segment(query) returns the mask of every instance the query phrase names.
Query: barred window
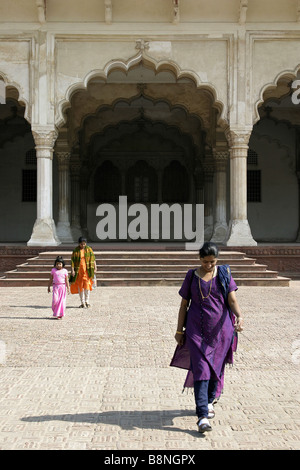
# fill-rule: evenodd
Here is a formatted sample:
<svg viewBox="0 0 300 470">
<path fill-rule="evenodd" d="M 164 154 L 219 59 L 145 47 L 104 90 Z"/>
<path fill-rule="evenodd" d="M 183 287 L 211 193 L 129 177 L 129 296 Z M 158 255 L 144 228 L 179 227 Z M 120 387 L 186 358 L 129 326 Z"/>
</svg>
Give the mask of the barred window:
<svg viewBox="0 0 300 470">
<path fill-rule="evenodd" d="M 134 193 L 135 201 L 138 202 L 148 202 L 149 200 L 149 177 L 145 176 L 135 176 L 134 179 Z"/>
<path fill-rule="evenodd" d="M 33 169 L 25 169 L 27 170 L 23 170 L 22 177 L 22 201 L 25 202 L 33 202 L 37 201 L 37 170 Z"/>
<path fill-rule="evenodd" d="M 256 151 L 250 148 L 248 150 L 248 157 L 247 161 L 248 165 L 258 165 L 258 155 Z"/>
<path fill-rule="evenodd" d="M 261 170 L 248 170 L 247 173 L 247 201 L 250 202 L 261 202 Z"/>
</svg>

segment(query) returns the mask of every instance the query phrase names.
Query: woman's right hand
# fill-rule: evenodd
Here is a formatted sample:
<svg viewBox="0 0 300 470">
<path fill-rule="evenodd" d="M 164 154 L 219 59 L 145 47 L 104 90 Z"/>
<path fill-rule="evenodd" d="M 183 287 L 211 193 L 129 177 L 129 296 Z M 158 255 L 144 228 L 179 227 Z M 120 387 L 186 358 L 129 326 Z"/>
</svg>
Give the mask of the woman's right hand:
<svg viewBox="0 0 300 470">
<path fill-rule="evenodd" d="M 184 333 L 180 333 L 176 332 L 175 336 L 175 340 L 176 340 L 179 346 L 183 346 L 185 341 L 185 337 Z"/>
</svg>

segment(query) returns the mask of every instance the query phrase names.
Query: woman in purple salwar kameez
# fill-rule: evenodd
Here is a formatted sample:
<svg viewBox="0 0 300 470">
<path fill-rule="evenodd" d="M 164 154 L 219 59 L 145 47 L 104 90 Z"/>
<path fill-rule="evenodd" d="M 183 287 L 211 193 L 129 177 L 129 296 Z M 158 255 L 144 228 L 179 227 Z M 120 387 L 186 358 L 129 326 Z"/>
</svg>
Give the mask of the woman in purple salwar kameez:
<svg viewBox="0 0 300 470">
<path fill-rule="evenodd" d="M 51 284 L 53 287 L 52 306 L 53 316 L 57 319 L 61 319 L 65 315 L 66 303 L 66 294 L 70 292 L 68 277 L 68 272 L 65 268 L 65 263 L 62 257 L 58 256 L 55 261 L 54 267 L 51 271 L 51 273 L 48 285 L 48 292 L 51 293 Z"/>
<path fill-rule="evenodd" d="M 179 346 L 170 365 L 181 367 L 188 363 L 189 372 L 184 386 L 194 386 L 195 402 L 198 419 L 197 423 L 199 432 L 203 432 L 211 430 L 208 419 L 214 417 L 213 401 L 222 393 L 225 363 L 232 363 L 235 331 L 243 331 L 243 320 L 241 316 L 240 308 L 235 295 L 237 288 L 236 284 L 232 277 L 229 269 L 230 276 L 226 292 L 227 300 L 224 296 L 218 272 L 221 268 L 217 266 L 218 249 L 215 244 L 208 242 L 199 250 L 201 266 L 197 269 L 192 269 L 188 271 L 179 293 L 182 299 L 178 317 L 178 323 L 175 338 Z"/>
</svg>

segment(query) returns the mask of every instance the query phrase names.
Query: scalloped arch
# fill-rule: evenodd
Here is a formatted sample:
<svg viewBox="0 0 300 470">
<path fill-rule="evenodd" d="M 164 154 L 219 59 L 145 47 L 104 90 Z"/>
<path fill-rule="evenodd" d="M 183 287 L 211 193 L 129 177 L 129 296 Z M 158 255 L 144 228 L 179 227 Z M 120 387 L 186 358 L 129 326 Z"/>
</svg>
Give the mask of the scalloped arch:
<svg viewBox="0 0 300 470">
<path fill-rule="evenodd" d="M 27 100 L 23 97 L 21 92 L 21 88 L 19 84 L 12 80 L 4 73 L 0 70 L 0 78 L 4 81 L 6 89 L 7 88 L 14 88 L 17 90 L 18 94 L 18 102 L 24 104 L 25 108 L 24 118 L 31 124 L 31 115 L 29 105 Z"/>
<path fill-rule="evenodd" d="M 187 119 L 189 114 L 189 118 L 196 119 L 200 124 L 202 129 L 204 129 L 203 121 L 202 117 L 193 113 L 188 114 L 186 108 L 180 104 L 173 105 L 170 101 L 164 98 L 153 99 L 146 96 L 144 96 L 144 100 L 151 102 L 154 107 L 159 104 L 163 103 L 168 106 L 170 111 L 178 109 L 182 111 Z M 124 98 L 116 99 L 112 104 L 108 105 L 100 105 L 93 113 L 85 115 L 82 125 L 84 126 L 86 122 L 90 119 L 97 119 L 97 115 L 100 110 L 104 111 L 109 110 L 115 110 L 117 105 L 122 102 L 129 104 L 137 100 L 138 96 L 133 96 L 129 98 Z M 80 129 L 76 129 L 77 132 Z"/>
<path fill-rule="evenodd" d="M 282 71 L 278 74 L 277 75 L 273 81 L 266 84 L 262 87 L 260 91 L 259 98 L 255 103 L 255 110 L 254 108 L 255 115 L 253 121 L 253 125 L 254 125 L 258 122 L 260 118 L 258 110 L 259 106 L 265 101 L 264 99 L 264 95 L 268 88 L 273 88 L 275 89 L 278 85 L 279 80 L 280 80 L 286 77 L 292 80 L 295 80 L 300 70 L 300 64 L 298 64 L 295 68 L 294 70 L 288 70 Z"/>
<path fill-rule="evenodd" d="M 120 70 L 126 73 L 132 68 L 140 63 L 151 68 L 157 74 L 163 71 L 169 71 L 173 72 L 177 80 L 187 78 L 192 80 L 197 88 L 206 90 L 211 93 L 214 100 L 214 106 L 218 111 L 220 116 L 218 120 L 220 125 L 224 126 L 228 125 L 226 114 L 226 107 L 224 103 L 219 100 L 217 91 L 213 84 L 206 82 L 201 82 L 200 78 L 194 71 L 181 69 L 178 64 L 171 60 L 163 60 L 158 62 L 144 53 L 138 53 L 133 57 L 126 61 L 119 59 L 109 61 L 105 66 L 103 70 L 99 69 L 92 70 L 85 76 L 83 80 L 73 84 L 67 89 L 65 99 L 60 101 L 58 104 L 58 118 L 56 124 L 58 128 L 66 123 L 65 112 L 71 105 L 71 99 L 73 94 L 81 90 L 86 90 L 90 80 L 97 77 L 106 81 L 110 72 L 117 70 Z"/>
</svg>

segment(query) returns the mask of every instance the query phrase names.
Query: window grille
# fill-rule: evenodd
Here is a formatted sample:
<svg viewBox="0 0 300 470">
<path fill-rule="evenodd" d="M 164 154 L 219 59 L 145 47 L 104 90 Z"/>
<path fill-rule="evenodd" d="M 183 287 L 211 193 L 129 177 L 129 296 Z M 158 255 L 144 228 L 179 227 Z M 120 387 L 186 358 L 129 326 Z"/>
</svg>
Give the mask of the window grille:
<svg viewBox="0 0 300 470">
<path fill-rule="evenodd" d="M 258 165 L 258 155 L 256 151 L 250 148 L 248 150 L 248 155 L 247 164 L 250 165 Z"/>
<path fill-rule="evenodd" d="M 146 176 L 143 177 L 137 176 L 134 179 L 134 198 L 136 202 L 148 202 L 149 200 L 149 178 Z"/>
</svg>

